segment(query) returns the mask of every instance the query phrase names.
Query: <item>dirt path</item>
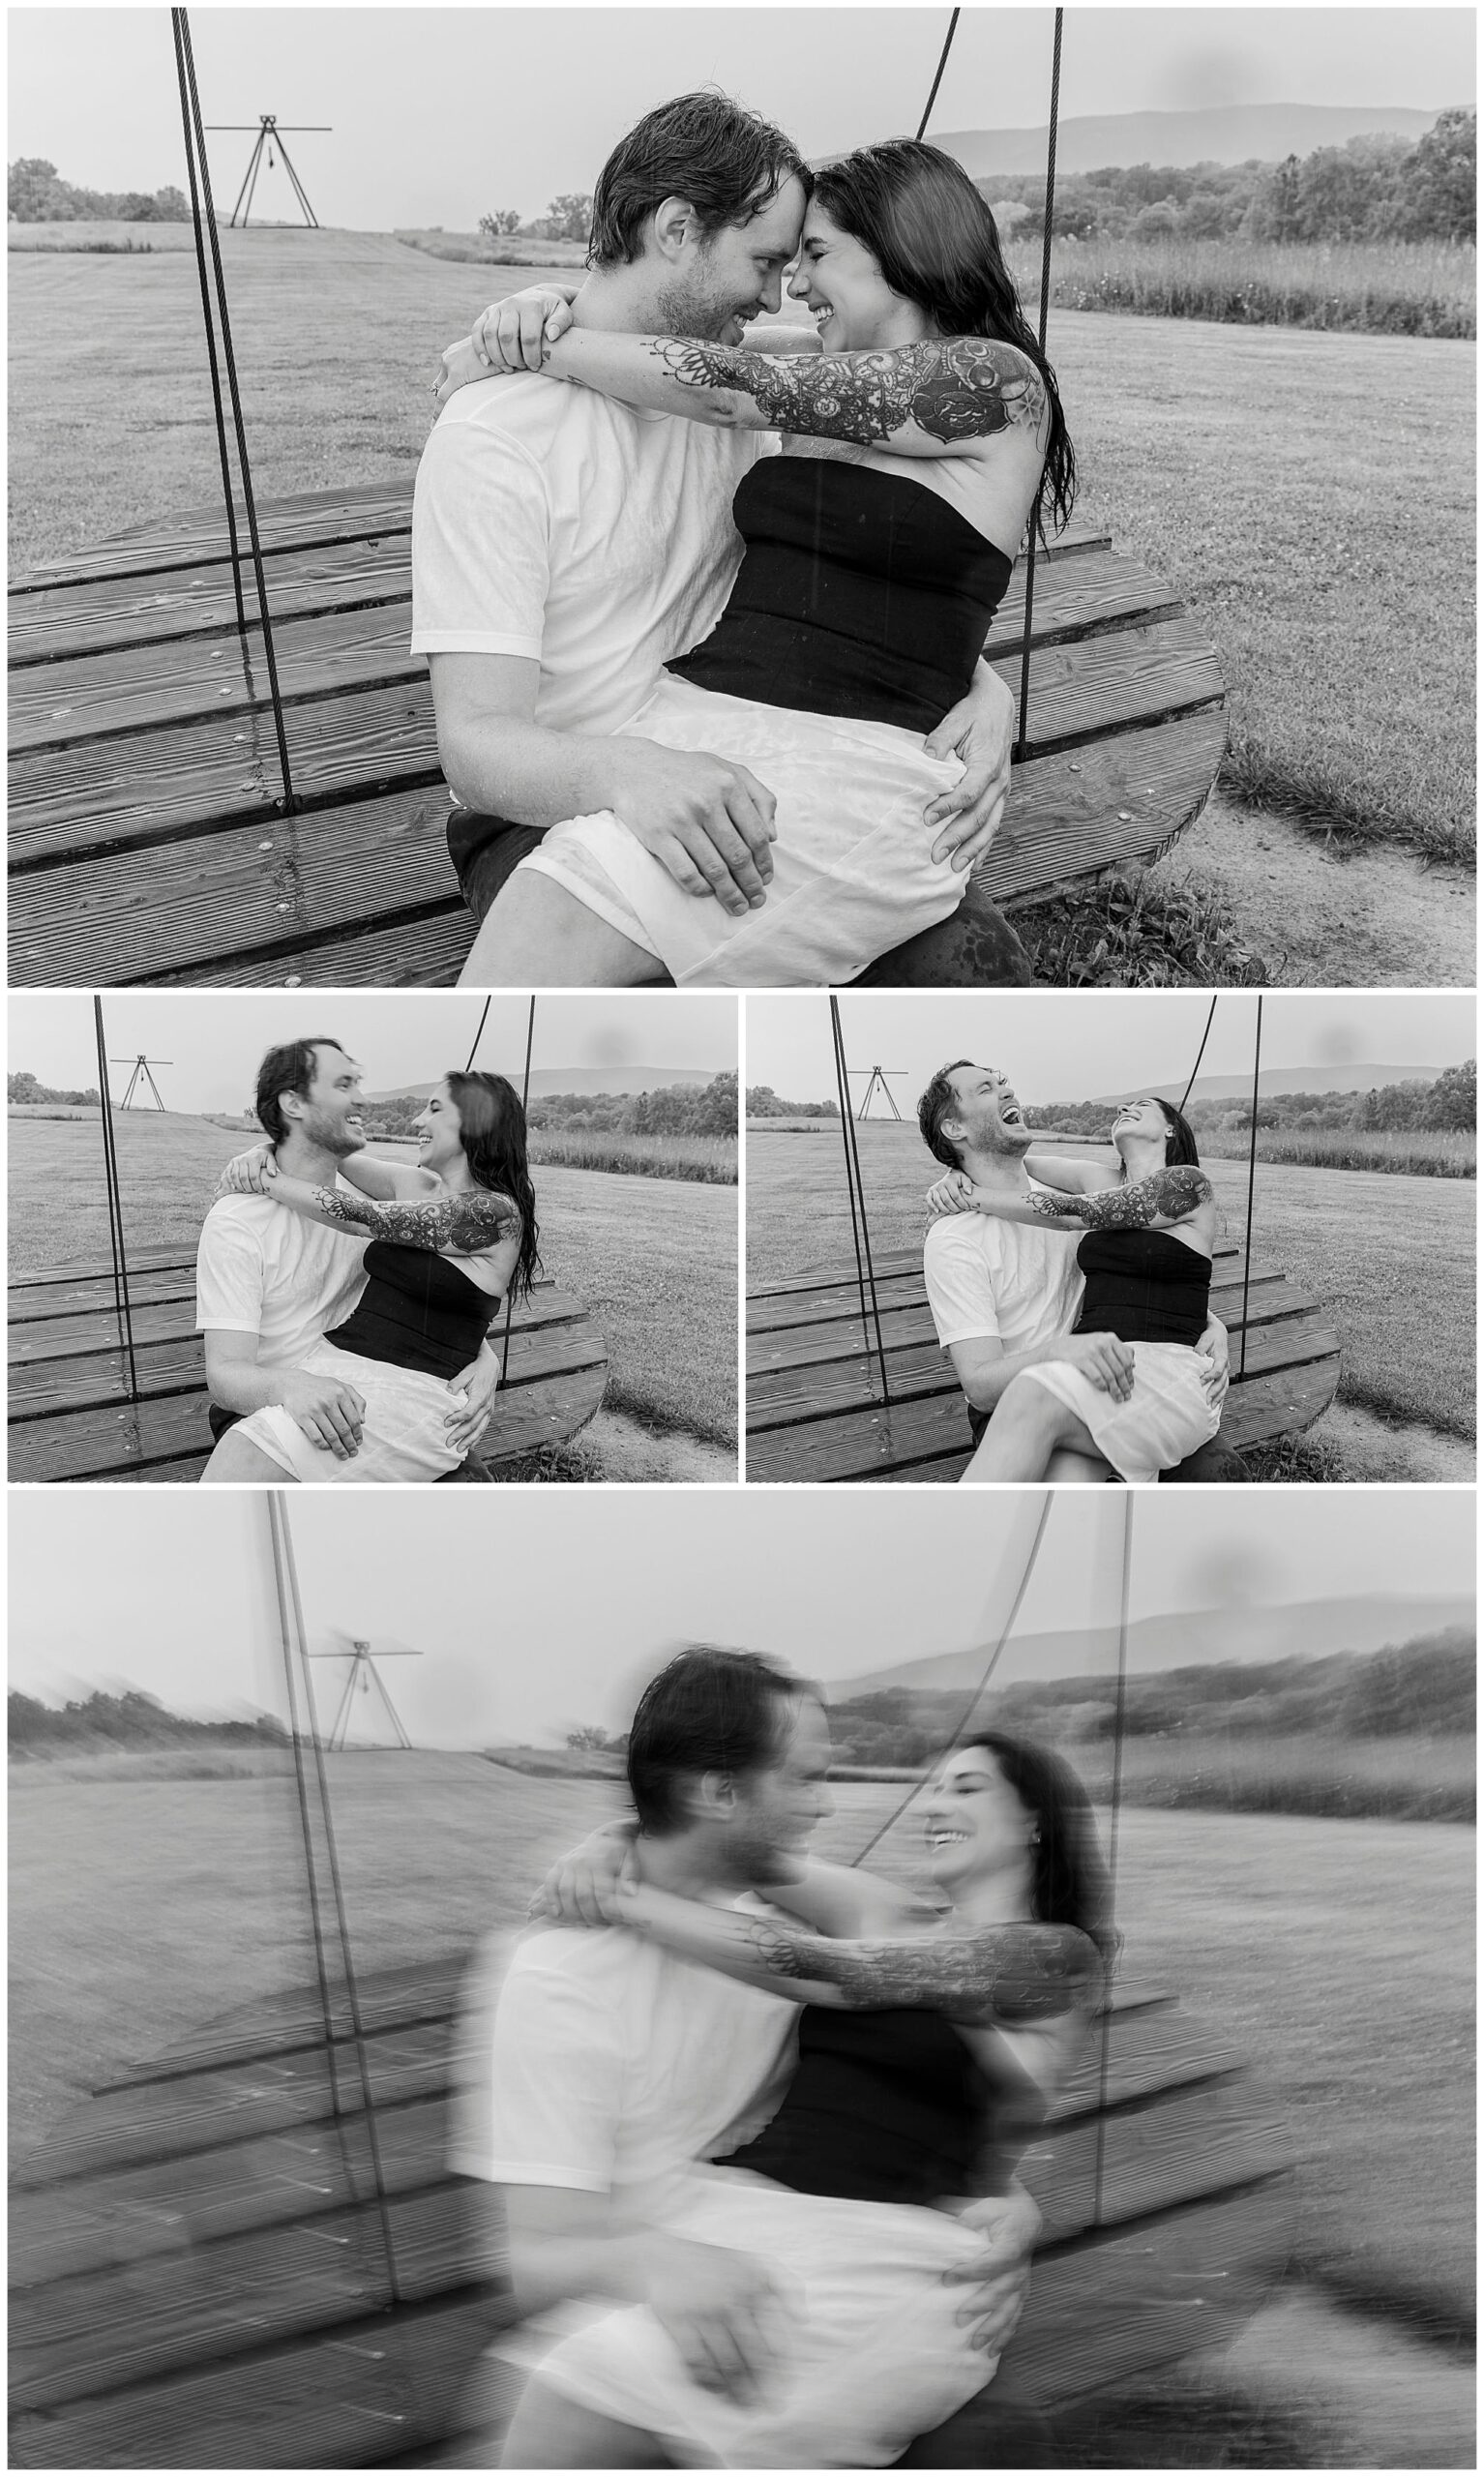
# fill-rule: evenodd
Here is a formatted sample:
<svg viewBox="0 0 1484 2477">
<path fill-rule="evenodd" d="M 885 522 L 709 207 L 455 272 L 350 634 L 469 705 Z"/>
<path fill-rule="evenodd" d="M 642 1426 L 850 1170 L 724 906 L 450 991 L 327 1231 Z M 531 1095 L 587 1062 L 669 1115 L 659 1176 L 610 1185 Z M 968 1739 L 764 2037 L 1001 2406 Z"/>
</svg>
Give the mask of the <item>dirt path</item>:
<svg viewBox="0 0 1484 2477">
<path fill-rule="evenodd" d="M 590 1448 L 601 1464 L 604 1480 L 625 1482 L 735 1481 L 738 1475 L 736 1452 L 680 1432 L 656 1433 L 624 1413 L 604 1409 L 581 1431 L 578 1443 Z"/>
<path fill-rule="evenodd" d="M 1312 832 L 1277 817 L 1243 810 L 1215 795 L 1202 817 L 1150 875 L 1153 884 L 1188 877 L 1224 888 L 1241 930 L 1283 985 L 1470 987 L 1474 984 L 1476 879 L 1470 872 L 1446 866 L 1424 867 L 1416 854 L 1394 843 L 1368 843 L 1341 857 Z"/>
<path fill-rule="evenodd" d="M 1350 2447 L 1340 2464 L 1399 2468 L 1474 2467 L 1475 2377 L 1473 2368 L 1400 2330 L 1394 2322 L 1343 2311 L 1306 2287 L 1282 2290 L 1212 2364 L 1213 2375 L 1266 2407 L 1311 2414 Z"/>
<path fill-rule="evenodd" d="M 1391 1426 L 1362 1407 L 1336 1402 L 1307 1433 L 1316 1443 L 1332 1445 L 1345 1458 L 1349 1478 L 1369 1482 L 1473 1483 L 1476 1477 L 1476 1455 L 1473 1444 L 1416 1422 Z"/>
</svg>

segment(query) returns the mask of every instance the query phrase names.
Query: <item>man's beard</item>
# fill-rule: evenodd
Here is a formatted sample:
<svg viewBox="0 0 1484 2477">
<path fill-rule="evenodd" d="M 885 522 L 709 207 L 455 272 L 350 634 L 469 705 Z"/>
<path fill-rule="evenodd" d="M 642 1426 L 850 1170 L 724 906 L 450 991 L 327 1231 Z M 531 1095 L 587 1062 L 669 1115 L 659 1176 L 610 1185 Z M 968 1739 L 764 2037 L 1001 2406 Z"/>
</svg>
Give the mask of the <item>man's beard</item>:
<svg viewBox="0 0 1484 2477">
<path fill-rule="evenodd" d="M 663 333 L 677 337 L 692 337 L 708 342 L 721 342 L 730 322 L 744 323 L 742 311 L 701 284 L 676 284 L 662 288 L 657 299 Z"/>
<path fill-rule="evenodd" d="M 364 1149 L 367 1143 L 363 1131 L 351 1129 L 343 1120 L 327 1119 L 312 1114 L 302 1121 L 303 1133 L 311 1144 L 335 1157 L 347 1157 Z"/>
</svg>

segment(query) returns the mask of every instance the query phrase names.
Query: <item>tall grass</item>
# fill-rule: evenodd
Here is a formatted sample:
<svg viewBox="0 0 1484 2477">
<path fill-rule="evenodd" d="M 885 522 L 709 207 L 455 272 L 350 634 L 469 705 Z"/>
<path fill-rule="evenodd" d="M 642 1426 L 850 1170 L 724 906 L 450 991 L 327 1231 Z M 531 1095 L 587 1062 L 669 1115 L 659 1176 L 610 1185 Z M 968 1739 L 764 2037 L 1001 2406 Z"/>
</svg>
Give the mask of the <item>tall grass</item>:
<svg viewBox="0 0 1484 2477">
<path fill-rule="evenodd" d="M 555 1128 L 531 1130 L 528 1158 L 533 1166 L 549 1165 L 712 1184 L 736 1185 L 738 1147 L 733 1137 L 635 1133 Z"/>
<path fill-rule="evenodd" d="M 1063 240 L 1053 247 L 1053 299 L 1056 308 L 1192 318 L 1247 325 L 1268 325 L 1458 340 L 1476 336 L 1476 250 L 1469 244 L 1378 242 L 1262 245 L 1234 239 L 1144 241 L 1094 237 L 1084 241 Z M 1029 258 L 1016 269 L 1026 296 L 1039 293 L 1039 261 Z"/>
<path fill-rule="evenodd" d="M 1477 1136 L 1473 1131 L 1372 1130 L 1278 1128 L 1259 1131 L 1258 1161 L 1315 1167 L 1468 1179 L 1476 1178 Z M 1201 1149 L 1207 1157 L 1248 1159 L 1249 1140 L 1240 1130 L 1209 1130 L 1200 1133 Z"/>
</svg>

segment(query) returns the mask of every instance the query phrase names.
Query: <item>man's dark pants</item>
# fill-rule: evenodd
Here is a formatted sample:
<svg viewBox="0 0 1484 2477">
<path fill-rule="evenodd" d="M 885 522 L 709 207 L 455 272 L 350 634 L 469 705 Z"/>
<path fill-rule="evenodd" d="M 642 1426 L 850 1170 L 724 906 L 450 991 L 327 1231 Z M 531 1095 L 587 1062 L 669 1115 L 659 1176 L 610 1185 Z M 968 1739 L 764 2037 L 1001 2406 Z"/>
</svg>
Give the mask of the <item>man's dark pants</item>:
<svg viewBox="0 0 1484 2477">
<path fill-rule="evenodd" d="M 1013 930 L 997 910 L 976 895 L 948 919 L 876 960 L 856 980 L 854 986 L 1014 987 L 1029 985 L 1032 976 L 1027 957 Z M 448 849 L 465 902 L 477 921 L 482 922 L 515 869 L 544 839 L 545 829 L 519 825 L 457 807 L 447 821 Z"/>
</svg>

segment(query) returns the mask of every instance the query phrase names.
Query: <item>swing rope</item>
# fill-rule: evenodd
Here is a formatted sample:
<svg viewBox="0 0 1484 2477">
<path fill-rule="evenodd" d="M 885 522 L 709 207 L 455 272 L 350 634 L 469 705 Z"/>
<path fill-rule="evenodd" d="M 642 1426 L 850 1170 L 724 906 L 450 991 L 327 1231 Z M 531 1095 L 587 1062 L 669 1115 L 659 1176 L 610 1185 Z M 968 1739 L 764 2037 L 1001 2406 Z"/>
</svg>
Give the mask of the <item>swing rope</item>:
<svg viewBox="0 0 1484 2477">
<path fill-rule="evenodd" d="M 227 467 L 221 378 L 212 332 L 211 305 L 207 289 L 205 241 L 209 235 L 217 304 L 248 526 L 263 644 L 283 790 L 282 812 L 293 815 L 299 804 L 293 792 L 284 720 L 248 450 L 193 58 L 188 12 L 182 8 L 171 13 L 193 210 L 194 241 L 202 295 L 231 549 L 239 628 L 246 657 L 247 632 L 234 508 Z"/>
<path fill-rule="evenodd" d="M 1195 1062 L 1180 1100 L 1179 1111 L 1183 1114 L 1197 1078 L 1216 1011 L 1217 994 L 1213 992 L 1204 1028 Z"/>
<path fill-rule="evenodd" d="M 467 1059 L 465 1072 L 472 1072 L 475 1057 L 487 1023 L 491 1001 L 491 996 L 487 994 L 476 1032 Z"/>
<path fill-rule="evenodd" d="M 1120 1611 L 1113 1731 L 1113 1764 L 1111 1796 L 1109 1855 L 1110 1910 L 1116 1917 L 1118 1830 L 1121 1803 L 1121 1776 L 1126 1710 L 1127 1662 L 1135 1493 L 1128 1489 L 1124 1499 Z M 1105 1992 L 1100 2033 L 1099 2105 L 1095 2152 L 1093 2227 L 1102 2225 L 1106 2131 L 1111 2063 L 1112 2007 Z"/>
<path fill-rule="evenodd" d="M 866 1297 L 868 1287 L 883 1405 L 889 1406 L 890 1396 L 863 1183 L 849 1090 L 849 1078 L 837 998 L 832 995 L 829 1000 L 852 1229 L 854 1238 L 863 1332 L 868 1346 Z M 859 1222 L 857 1227 L 857 1194 L 859 1202 Z"/>
<path fill-rule="evenodd" d="M 1037 1562 L 1053 1501 L 1052 1489 L 1043 1492 L 1041 1510 L 1031 1546 L 1007 1617 L 987 1662 L 945 1746 L 936 1754 L 876 1832 L 869 1838 L 850 1863 L 859 1866 L 898 1821 L 925 1786 L 931 1771 L 935 1771 L 958 1746 L 988 1686 L 1011 1634 Z"/>
<path fill-rule="evenodd" d="M 286 1507 L 280 1490 L 269 1492 L 270 1522 L 289 1700 L 296 1775 L 327 2043 L 336 2041 L 320 1915 L 318 1875 L 313 1861 L 312 1825 L 293 1680 L 295 1651 L 301 1668 L 325 1843 L 378 2218 L 390 2289 L 389 2303 L 396 2307 L 401 2300 L 372 2086 L 330 1799 Z M 337 2117 L 342 2116 L 333 2044 L 326 2045 L 332 2100 Z"/>
<path fill-rule="evenodd" d="M 937 66 L 916 133 L 917 141 L 922 142 L 936 99 L 961 14 L 961 9 L 956 5 L 951 12 L 948 27 Z"/>
<path fill-rule="evenodd" d="M 1262 1011 L 1262 999 L 1260 993 L 1257 1000 L 1257 1009 L 1244 1245 L 1241 1346 L 1238 1370 L 1238 1382 L 1245 1376 L 1248 1330 L 1248 1305 L 1251 1272 L 1251 1248 L 1254 1209 Z"/>
<path fill-rule="evenodd" d="M 522 1122 L 527 1115 L 536 1001 L 534 992 L 529 1000 L 526 1048 L 521 1091 Z M 508 1361 L 514 1301 L 514 1279 L 507 1292 L 502 1347 L 501 1384 L 508 1380 Z"/>
<path fill-rule="evenodd" d="M 137 1404 L 140 1398 L 135 1357 L 114 1124 L 101 997 L 95 994 L 93 1002 L 100 1081 L 101 1118 L 104 1159 L 105 1188 L 115 1305 L 121 1343 L 127 1358 L 131 1403 Z"/>
<path fill-rule="evenodd" d="M 1054 18 L 1042 271 L 1037 340 L 1044 358 L 1046 348 L 1051 280 L 1052 237 L 1059 103 L 1059 89 L 1064 10 L 1057 6 Z M 1032 630 L 1036 549 L 1045 487 L 1045 468 L 1028 522 L 1025 582 L 1025 604 L 1022 649 L 1017 759 L 1024 762 L 1026 746 L 1029 665 Z"/>
</svg>

